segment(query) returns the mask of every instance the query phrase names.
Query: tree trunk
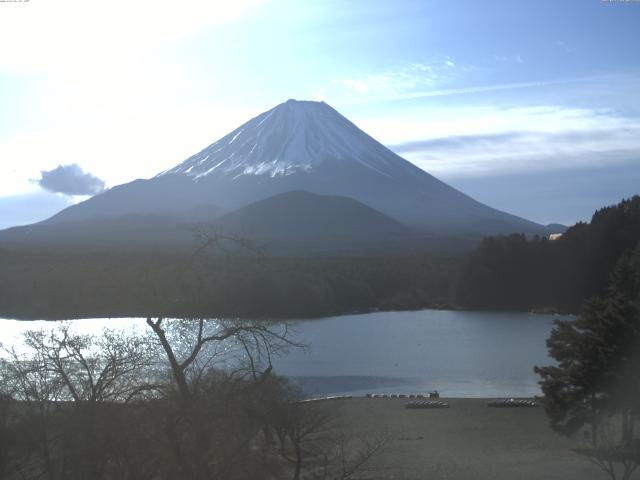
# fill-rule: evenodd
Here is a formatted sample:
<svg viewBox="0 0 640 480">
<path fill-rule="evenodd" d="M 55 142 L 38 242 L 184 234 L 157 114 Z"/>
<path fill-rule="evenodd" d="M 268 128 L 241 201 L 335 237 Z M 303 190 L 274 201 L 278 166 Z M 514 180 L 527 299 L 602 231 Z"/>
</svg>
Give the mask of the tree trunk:
<svg viewBox="0 0 640 480">
<path fill-rule="evenodd" d="M 153 322 L 151 318 L 147 318 L 147 323 L 152 329 L 158 338 L 166 354 L 169 361 L 173 376 L 178 388 L 182 401 L 186 402 L 190 399 L 191 395 L 186 378 L 184 374 L 184 370 L 178 362 L 172 348 L 167 339 L 164 330 L 161 328 L 160 323 L 162 319 L 159 318 L 157 322 Z"/>
<path fill-rule="evenodd" d="M 296 458 L 294 476 L 294 480 L 299 480 L 300 478 L 301 469 L 302 465 L 302 451 L 298 441 L 293 441 L 295 452 Z"/>
<path fill-rule="evenodd" d="M 591 440 L 593 448 L 597 447 L 597 416 L 595 404 L 596 402 L 595 397 L 595 393 L 592 392 L 591 397 Z"/>
</svg>

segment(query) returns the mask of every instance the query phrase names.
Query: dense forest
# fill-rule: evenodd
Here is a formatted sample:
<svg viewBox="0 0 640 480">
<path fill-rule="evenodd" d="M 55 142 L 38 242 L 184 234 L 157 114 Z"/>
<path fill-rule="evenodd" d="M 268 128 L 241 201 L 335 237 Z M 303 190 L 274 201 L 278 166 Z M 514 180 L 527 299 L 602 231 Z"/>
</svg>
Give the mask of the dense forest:
<svg viewBox="0 0 640 480">
<path fill-rule="evenodd" d="M 522 234 L 484 238 L 475 250 L 466 255 L 424 254 L 320 257 L 302 256 L 267 256 L 249 249 L 241 254 L 213 248 L 200 250 L 194 255 L 149 253 L 144 255 L 123 252 L 35 251 L 0 250 L 0 316 L 10 318 L 67 318 L 163 315 L 176 317 L 231 316 L 250 318 L 298 318 L 380 310 L 401 310 L 427 308 L 457 308 L 577 312 L 582 301 L 603 291 L 610 271 L 622 254 L 640 242 L 640 196 L 597 211 L 589 223 L 577 223 L 556 241 L 540 237 L 528 238 Z"/>
<path fill-rule="evenodd" d="M 54 319 L 111 316 L 136 316 L 159 315 L 178 317 L 225 316 L 286 318 L 322 316 L 360 311 L 406 309 L 448 306 L 450 281 L 455 267 L 453 260 L 427 257 L 274 257 L 207 255 L 197 257 L 118 254 L 24 253 L 0 252 L 0 317 L 31 319 L 46 318 Z"/>
<path fill-rule="evenodd" d="M 585 299 L 602 293 L 606 286 L 609 274 L 616 262 L 624 252 L 635 247 L 640 241 L 640 195 L 596 211 L 590 223 L 579 223 L 570 228 L 558 239 L 553 241 L 543 238 L 528 239 L 522 235 L 491 237 L 485 238 L 477 249 L 466 258 L 457 274 L 453 289 L 456 302 L 468 308 L 528 310 L 543 309 L 576 312 Z"/>
</svg>

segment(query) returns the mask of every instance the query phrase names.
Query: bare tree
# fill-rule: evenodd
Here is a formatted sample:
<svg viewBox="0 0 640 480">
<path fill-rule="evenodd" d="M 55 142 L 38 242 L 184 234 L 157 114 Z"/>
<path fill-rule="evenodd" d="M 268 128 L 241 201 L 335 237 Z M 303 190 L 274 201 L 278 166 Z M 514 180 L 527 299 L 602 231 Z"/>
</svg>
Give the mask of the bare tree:
<svg viewBox="0 0 640 480">
<path fill-rule="evenodd" d="M 197 224 L 193 230 L 195 246 L 191 259 L 192 264 L 203 259 L 206 255 L 211 253 L 218 254 L 222 253 L 226 255 L 242 253 L 260 257 L 264 255 L 266 250 L 264 246 L 245 236 L 235 233 L 227 233 L 221 231 L 213 225 L 203 224 Z"/>
<path fill-rule="evenodd" d="M 247 369 L 255 380 L 257 374 L 265 375 L 272 371 L 271 359 L 273 355 L 281 354 L 291 347 L 303 347 L 289 338 L 289 326 L 285 323 L 276 324 L 262 321 L 235 319 L 195 319 L 167 320 L 161 317 L 154 319 L 149 317 L 146 321 L 156 338 L 168 362 L 172 376 L 182 401 L 188 402 L 194 394 L 198 384 L 198 380 L 207 369 L 223 366 L 230 366 L 240 370 Z M 243 357 L 246 362 L 239 361 L 234 365 L 229 365 L 231 357 Z"/>
<path fill-rule="evenodd" d="M 37 331 L 27 331 L 24 336 L 24 347 L 31 352 L 32 357 L 40 360 L 39 368 L 47 372 L 49 381 L 59 386 L 57 401 L 92 402 L 117 401 L 129 401 L 137 396 L 153 390 L 158 387 L 155 383 L 149 382 L 144 373 L 149 371 L 151 346 L 145 337 L 104 329 L 99 336 L 73 333 L 67 324 L 62 324 L 56 329 L 49 332 Z"/>
<path fill-rule="evenodd" d="M 24 473 L 29 477 L 55 479 L 100 478 L 113 458 L 112 447 L 117 447 L 118 428 L 128 411 L 116 406 L 157 391 L 157 385 L 149 382 L 151 378 L 147 371 L 150 361 L 148 340 L 142 337 L 106 330 L 100 336 L 82 335 L 72 332 L 67 323 L 49 331 L 29 331 L 24 334 L 23 344 L 5 351 L 6 360 L 2 362 L 0 373 L 4 390 L 19 402 L 19 408 L 15 408 L 16 420 L 26 442 L 20 453 L 25 457 L 20 463 L 29 468 Z"/>
<path fill-rule="evenodd" d="M 5 395 L 9 395 L 20 402 L 21 408 L 16 409 L 16 423 L 27 426 L 24 430 L 24 442 L 29 448 L 23 449 L 20 463 L 31 466 L 31 473 L 50 480 L 55 480 L 53 444 L 55 440 L 54 415 L 58 408 L 58 402 L 63 396 L 63 387 L 60 381 L 47 367 L 47 362 L 43 352 L 39 351 L 20 352 L 13 348 L 4 350 L 6 359 L 1 361 L 0 379 Z"/>
</svg>

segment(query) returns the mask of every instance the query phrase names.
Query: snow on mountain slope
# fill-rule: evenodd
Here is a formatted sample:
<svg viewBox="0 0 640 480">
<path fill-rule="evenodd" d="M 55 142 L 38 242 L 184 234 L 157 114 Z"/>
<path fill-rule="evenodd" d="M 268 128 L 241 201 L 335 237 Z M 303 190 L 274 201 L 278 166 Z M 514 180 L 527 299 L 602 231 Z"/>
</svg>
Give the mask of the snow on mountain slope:
<svg viewBox="0 0 640 480">
<path fill-rule="evenodd" d="M 297 173 L 312 173 L 321 167 L 333 164 L 339 167 L 340 163 L 355 162 L 381 175 L 392 179 L 399 166 L 389 159 L 390 152 L 325 103 L 290 100 L 268 111 L 261 114 L 177 166 L 158 175 L 185 174 L 197 180 L 213 174 L 227 176 L 234 180 L 243 175 L 287 176 Z M 411 173 L 405 166 L 406 173 Z"/>
</svg>

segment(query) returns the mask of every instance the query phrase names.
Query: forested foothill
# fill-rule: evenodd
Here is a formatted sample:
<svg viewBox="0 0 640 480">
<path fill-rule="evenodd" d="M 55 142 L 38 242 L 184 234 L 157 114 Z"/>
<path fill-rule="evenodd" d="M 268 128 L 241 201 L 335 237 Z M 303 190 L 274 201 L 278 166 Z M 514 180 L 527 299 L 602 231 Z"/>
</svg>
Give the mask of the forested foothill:
<svg viewBox="0 0 640 480">
<path fill-rule="evenodd" d="M 552 428 L 560 434 L 571 436 L 582 430 L 589 442 L 577 451 L 599 467 L 613 479 L 628 480 L 640 464 L 640 444 L 636 426 L 640 412 L 640 285 L 640 246 L 626 251 L 616 263 L 603 294 L 589 299 L 584 304 L 578 317 L 570 320 L 557 320 L 547 343 L 550 356 L 557 362 L 553 365 L 535 368 L 544 394 L 543 401 Z"/>
<path fill-rule="evenodd" d="M 308 318 L 358 312 L 431 308 L 568 312 L 577 313 L 583 300 L 604 291 L 609 273 L 621 255 L 640 241 L 640 197 L 635 196 L 618 204 L 597 210 L 590 223 L 577 223 L 556 240 L 519 234 L 483 238 L 471 253 L 412 252 L 405 255 L 275 256 L 250 248 L 239 254 L 218 249 L 199 249 L 196 254 L 153 252 L 141 253 L 87 250 L 40 250 L 0 249 L 0 316 L 5 318 L 44 319 L 162 315 L 170 317 L 199 316 L 229 316 L 251 318 Z"/>
<path fill-rule="evenodd" d="M 453 290 L 456 303 L 472 309 L 492 309 L 554 311 L 577 313 L 584 299 L 604 293 L 612 269 L 623 254 L 636 246 L 640 241 L 640 196 L 635 196 L 616 205 L 603 208 L 595 212 L 590 223 L 579 223 L 571 227 L 557 240 L 540 237 L 529 239 L 522 235 L 487 237 L 463 262 L 457 273 Z"/>
</svg>

